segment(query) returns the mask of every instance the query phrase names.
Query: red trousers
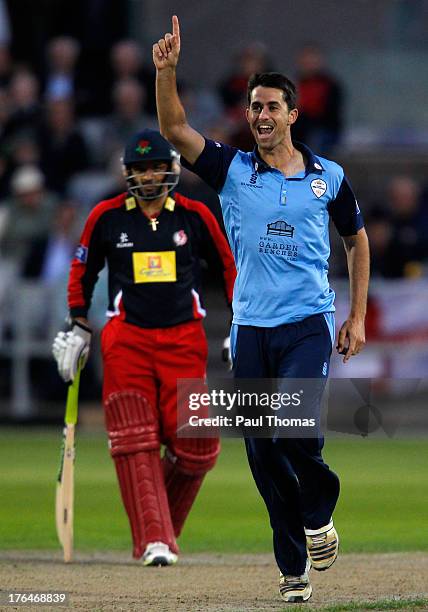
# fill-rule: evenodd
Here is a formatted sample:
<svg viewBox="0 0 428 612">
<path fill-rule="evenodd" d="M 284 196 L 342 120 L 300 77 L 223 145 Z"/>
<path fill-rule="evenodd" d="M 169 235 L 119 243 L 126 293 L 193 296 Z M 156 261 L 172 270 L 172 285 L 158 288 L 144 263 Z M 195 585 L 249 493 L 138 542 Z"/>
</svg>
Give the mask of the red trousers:
<svg viewBox="0 0 428 612">
<path fill-rule="evenodd" d="M 217 438 L 198 439 L 177 437 L 177 380 L 181 378 L 198 378 L 204 386 L 207 355 L 207 343 L 201 321 L 193 321 L 164 329 L 143 329 L 113 317 L 103 329 L 101 342 L 104 366 L 103 396 L 108 433 L 124 504 L 129 518 L 133 542 L 133 554 L 136 559 L 142 556 L 149 542 L 164 542 L 174 553 L 178 552 L 176 540 L 180 533 L 207 471 L 214 466 L 219 450 L 219 442 Z M 162 442 L 168 449 L 161 462 L 159 450 Z"/>
<path fill-rule="evenodd" d="M 158 412 L 162 442 L 173 450 L 176 443 L 177 378 L 198 378 L 203 379 L 205 375 L 208 350 L 205 333 L 201 321 L 191 321 L 168 328 L 144 329 L 124 322 L 114 317 L 107 323 L 102 332 L 101 341 L 104 369 L 103 401 L 113 392 L 135 390 L 145 397 Z"/>
</svg>

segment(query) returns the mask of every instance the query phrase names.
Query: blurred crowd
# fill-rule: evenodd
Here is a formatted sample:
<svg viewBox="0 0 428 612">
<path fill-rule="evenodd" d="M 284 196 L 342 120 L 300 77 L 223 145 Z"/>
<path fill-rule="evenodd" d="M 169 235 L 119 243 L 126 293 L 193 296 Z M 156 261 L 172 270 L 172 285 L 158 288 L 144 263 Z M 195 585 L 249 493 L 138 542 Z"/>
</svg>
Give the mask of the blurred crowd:
<svg viewBox="0 0 428 612">
<path fill-rule="evenodd" d="M 0 50 L 0 257 L 15 258 L 25 276 L 39 274 L 44 278 L 43 266 L 28 266 L 35 249 L 41 251 L 40 244 L 61 239 L 63 250 L 71 249 L 76 240 L 75 227 L 94 203 L 124 189 L 121 177 L 120 154 L 124 141 L 133 133 L 143 127 L 156 127 L 153 69 L 144 63 L 141 49 L 134 40 L 121 40 L 112 46 L 110 56 L 110 78 L 97 84 L 102 91 L 87 90 L 80 86 L 78 73 L 79 43 L 70 36 L 52 38 L 46 48 L 45 72 L 39 76 L 26 66 L 15 62 L 6 44 Z M 420 187 L 410 176 L 399 176 L 390 181 L 380 201 L 369 203 L 368 228 L 372 244 L 374 273 L 388 277 L 416 275 L 417 265 L 427 259 L 427 207 Z M 241 50 L 231 63 L 234 68 L 219 84 L 217 91 L 200 91 L 186 84 L 180 85 L 190 122 L 209 136 L 248 151 L 253 145 L 243 112 L 246 104 L 246 84 L 250 73 L 273 69 L 263 45 L 255 44 Z M 297 57 L 300 116 L 294 131 L 296 139 L 304 141 L 317 152 L 328 155 L 330 148 L 340 142 L 342 106 L 342 87 L 325 67 L 320 49 L 306 45 Z M 216 198 L 187 173 L 183 178 L 182 190 L 207 201 L 214 208 Z M 95 101 L 104 99 L 97 115 L 93 113 Z M 58 258 L 58 264 L 67 258 Z"/>
<path fill-rule="evenodd" d="M 145 57 L 138 42 L 118 36 L 91 67 L 97 71 L 88 76 L 88 53 L 82 49 L 82 41 L 69 35 L 52 36 L 43 47 L 43 58 L 33 64 L 27 59 L 14 54 L 15 48 L 7 20 L 7 4 L 0 0 L 0 115 L 0 302 L 2 293 L 1 269 L 10 263 L 19 276 L 51 284 L 65 277 L 82 223 L 92 205 L 124 190 L 120 159 L 123 144 L 131 134 L 144 127 L 157 127 L 153 69 L 150 57 Z M 390 179 L 374 202 L 362 202 L 371 245 L 373 275 L 389 278 L 422 276 L 428 257 L 428 192 L 408 174 Z M 239 49 L 217 87 L 211 90 L 184 82 L 179 85 L 190 123 L 209 137 L 249 150 L 253 147 L 252 138 L 245 119 L 247 79 L 251 73 L 278 69 L 271 60 L 265 46 L 256 42 Z M 312 44 L 305 44 L 296 54 L 294 79 L 298 87 L 299 119 L 294 129 L 294 139 L 303 141 L 320 154 L 329 156 L 331 150 L 341 146 L 345 95 L 340 81 L 332 72 L 321 49 Z M 184 194 L 205 201 L 218 214 L 217 196 L 193 175 L 183 171 L 180 189 Z M 344 274 L 343 266 L 333 261 L 333 273 Z"/>
<path fill-rule="evenodd" d="M 10 352 L 6 341 L 28 336 L 45 338 L 63 322 L 66 311 L 66 284 L 70 262 L 84 221 L 89 211 L 98 201 L 112 197 L 125 189 L 120 159 L 123 145 L 130 135 L 145 127 L 157 128 L 154 84 L 155 77 L 151 59 L 137 42 L 127 37 L 128 25 L 123 3 L 113 0 L 64 0 L 60 3 L 44 0 L 44 14 L 32 0 L 0 0 L 0 372 L 8 371 Z M 373 277 L 394 279 L 426 277 L 428 257 L 428 186 L 417 182 L 410 174 L 400 174 L 384 181 L 383 191 L 374 194 L 373 201 L 361 202 L 371 246 Z M 264 44 L 255 42 L 237 49 L 217 87 L 208 88 L 203 84 L 180 81 L 179 86 L 190 124 L 207 136 L 246 150 L 252 150 L 253 141 L 245 119 L 247 81 L 251 73 L 283 69 L 273 62 Z M 320 155 L 337 157 L 342 140 L 346 98 L 343 85 L 330 68 L 322 49 L 314 44 L 305 44 L 295 52 L 293 78 L 298 87 L 299 120 L 293 129 L 295 139 L 304 142 Z M 185 195 L 203 201 L 220 217 L 217 195 L 193 174 L 183 170 L 178 190 Z M 105 309 L 106 279 L 101 277 L 90 315 L 96 327 L 102 327 Z M 332 259 L 331 276 L 347 276 L 342 249 L 335 248 Z M 36 20 L 53 15 L 66 34 L 58 35 Z M 27 303 L 16 309 L 20 286 L 34 286 Z M 0 375 L 0 396 L 10 393 L 6 376 Z M 57 380 L 45 371 L 39 380 Z M 370 314 L 367 325 L 377 318 Z M 15 326 L 25 324 L 27 332 Z"/>
<path fill-rule="evenodd" d="M 157 126 L 153 70 L 150 57 L 144 57 L 141 47 L 135 40 L 122 38 L 113 43 L 91 80 L 87 75 L 87 56 L 81 63 L 82 47 L 78 39 L 68 35 L 53 36 L 44 45 L 44 60 L 34 63 L 13 56 L 13 46 L 6 34 L 0 42 L 0 259 L 13 261 L 22 276 L 48 282 L 64 277 L 82 219 L 96 202 L 122 191 L 125 185 L 121 175 L 120 155 L 124 142 L 140 128 Z M 252 149 L 252 140 L 245 118 L 247 80 L 251 73 L 274 69 L 264 45 L 254 43 L 239 50 L 230 63 L 231 67 L 214 91 L 198 88 L 192 84 L 180 82 L 180 89 L 191 123 L 205 134 L 247 150 Z M 298 60 L 301 115 L 297 137 L 324 153 L 340 140 L 342 97 L 340 84 L 325 67 L 321 50 L 309 45 L 299 52 Z M 203 200 L 218 214 L 218 203 L 215 195 L 190 174 L 183 173 L 181 189 L 184 193 Z"/>
</svg>

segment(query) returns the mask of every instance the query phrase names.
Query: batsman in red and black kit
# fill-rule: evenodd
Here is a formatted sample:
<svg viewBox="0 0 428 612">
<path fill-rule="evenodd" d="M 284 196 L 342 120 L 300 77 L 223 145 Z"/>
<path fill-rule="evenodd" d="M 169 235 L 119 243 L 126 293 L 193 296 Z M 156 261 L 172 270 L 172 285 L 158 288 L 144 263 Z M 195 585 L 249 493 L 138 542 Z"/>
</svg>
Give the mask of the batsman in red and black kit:
<svg viewBox="0 0 428 612">
<path fill-rule="evenodd" d="M 205 378 L 207 357 L 207 343 L 202 323 L 205 313 L 200 295 L 200 259 L 217 259 L 222 266 L 227 302 L 231 303 L 236 271 L 229 246 L 214 216 L 204 204 L 184 197 L 173 191 L 178 181 L 180 169 L 178 154 L 157 131 L 145 130 L 131 139 L 126 146 L 123 161 L 129 191 L 99 204 L 89 214 L 71 269 L 69 283 L 69 309 L 73 329 L 57 334 L 53 349 L 61 376 L 67 381 L 73 379 L 79 359 L 87 359 L 91 334 L 87 316 L 98 275 L 107 261 L 109 294 L 108 322 L 102 331 L 101 344 L 104 370 L 103 401 L 111 454 L 115 463 L 123 501 L 131 526 L 134 558 L 143 557 L 143 565 L 170 565 L 176 561 L 178 550 L 176 541 L 206 474 L 215 464 L 219 451 L 219 439 L 177 438 L 177 378 Z M 165 454 L 161 460 L 161 445 L 165 445 Z"/>
</svg>

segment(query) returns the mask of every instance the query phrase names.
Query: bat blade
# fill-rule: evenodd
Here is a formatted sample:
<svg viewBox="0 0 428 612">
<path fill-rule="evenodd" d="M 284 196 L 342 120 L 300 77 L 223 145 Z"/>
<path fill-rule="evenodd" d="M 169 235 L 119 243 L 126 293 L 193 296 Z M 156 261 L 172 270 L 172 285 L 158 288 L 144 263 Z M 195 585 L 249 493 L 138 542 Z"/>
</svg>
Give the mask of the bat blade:
<svg viewBox="0 0 428 612">
<path fill-rule="evenodd" d="M 63 548 L 64 558 L 64 562 L 70 562 L 72 558 L 73 548 L 73 521 L 74 499 L 74 470 L 75 448 L 75 428 L 74 424 L 70 424 L 65 427 L 64 447 L 63 454 L 61 479 L 57 482 L 56 499 L 56 522 L 58 538 Z"/>
<path fill-rule="evenodd" d="M 65 420 L 65 427 L 63 433 L 59 474 L 57 480 L 55 506 L 55 512 L 56 528 L 59 541 L 63 549 L 63 558 L 66 563 L 71 561 L 73 553 L 73 526 L 74 504 L 74 472 L 75 450 L 75 425 L 77 421 L 78 395 L 80 379 L 80 367 L 73 382 L 70 386 L 68 391 Z"/>
</svg>

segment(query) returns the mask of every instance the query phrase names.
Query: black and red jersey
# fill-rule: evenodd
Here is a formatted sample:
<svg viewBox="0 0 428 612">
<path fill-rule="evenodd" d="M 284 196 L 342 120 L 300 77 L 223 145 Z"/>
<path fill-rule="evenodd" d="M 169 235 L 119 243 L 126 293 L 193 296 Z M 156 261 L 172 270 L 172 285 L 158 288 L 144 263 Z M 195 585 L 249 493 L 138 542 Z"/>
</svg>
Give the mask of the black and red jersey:
<svg viewBox="0 0 428 612">
<path fill-rule="evenodd" d="M 200 296 L 201 278 L 201 259 L 210 261 L 217 260 L 223 269 L 226 297 L 228 304 L 232 301 L 233 286 L 236 274 L 232 253 L 215 217 L 203 203 L 191 200 L 175 193 L 173 197 L 168 197 L 162 210 L 156 219 L 150 219 L 143 213 L 133 197 L 123 193 L 117 197 L 100 203 L 91 211 L 86 223 L 71 267 L 68 290 L 70 317 L 86 317 L 90 306 L 93 292 L 99 273 L 107 261 L 109 299 L 108 316 L 117 316 L 128 323 L 147 328 L 168 327 L 194 319 L 201 319 L 206 315 Z"/>
</svg>

